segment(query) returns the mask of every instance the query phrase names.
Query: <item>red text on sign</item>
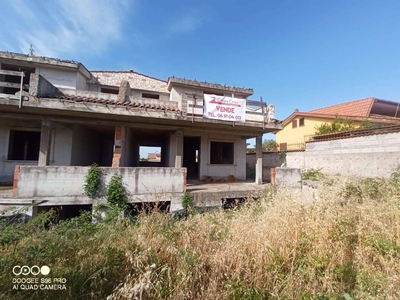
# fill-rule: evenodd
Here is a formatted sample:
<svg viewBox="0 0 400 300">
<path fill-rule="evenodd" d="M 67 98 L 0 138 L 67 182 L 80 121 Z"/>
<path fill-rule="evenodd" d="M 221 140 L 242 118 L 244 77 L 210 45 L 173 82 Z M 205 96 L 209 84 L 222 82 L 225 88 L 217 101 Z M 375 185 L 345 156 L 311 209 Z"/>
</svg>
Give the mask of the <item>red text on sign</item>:
<svg viewBox="0 0 400 300">
<path fill-rule="evenodd" d="M 224 107 L 220 106 L 216 106 L 217 111 L 231 113 L 235 113 L 235 108 Z"/>
</svg>

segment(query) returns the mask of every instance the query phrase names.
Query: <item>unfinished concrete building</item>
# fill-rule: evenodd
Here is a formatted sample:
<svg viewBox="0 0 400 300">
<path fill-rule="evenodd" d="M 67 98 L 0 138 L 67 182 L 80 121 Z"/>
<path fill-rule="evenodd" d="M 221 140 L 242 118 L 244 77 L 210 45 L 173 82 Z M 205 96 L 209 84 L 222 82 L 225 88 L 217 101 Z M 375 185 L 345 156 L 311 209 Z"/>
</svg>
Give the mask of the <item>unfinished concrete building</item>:
<svg viewBox="0 0 400 300">
<path fill-rule="evenodd" d="M 109 170 L 107 174 L 119 172 L 124 179 L 131 196 L 129 202 L 151 201 L 150 194 L 163 192 L 162 200 L 171 203 L 171 209 L 179 209 L 181 196 L 187 191 L 186 185 L 204 182 L 242 182 L 246 180 L 246 139 L 256 138 L 258 164 L 256 174 L 256 184 L 262 184 L 262 163 L 261 154 L 262 134 L 282 128 L 274 118 L 274 105 L 248 99 L 254 92 L 250 89 L 172 77 L 165 81 L 131 71 L 90 71 L 79 62 L 5 52 L 0 53 L 0 185 L 14 184 L 13 198 L 2 198 L 2 205 L 9 203 L 19 204 L 37 202 L 39 206 L 60 205 L 92 205 L 93 201 L 82 194 L 84 175 L 88 166 L 94 163 Z M 161 149 L 159 159 L 152 161 L 140 160 L 139 149 L 144 146 Z M 205 113 L 208 97 L 213 97 L 211 102 L 218 111 Z M 240 108 L 240 100 L 244 105 L 242 115 L 233 113 Z"/>
</svg>

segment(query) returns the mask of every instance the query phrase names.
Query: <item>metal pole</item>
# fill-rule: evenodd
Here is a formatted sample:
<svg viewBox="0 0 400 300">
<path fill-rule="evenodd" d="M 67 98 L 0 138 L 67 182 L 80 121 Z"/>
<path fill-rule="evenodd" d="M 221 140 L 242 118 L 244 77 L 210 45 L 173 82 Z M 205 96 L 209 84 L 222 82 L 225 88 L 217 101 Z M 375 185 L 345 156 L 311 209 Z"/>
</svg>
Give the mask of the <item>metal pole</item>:
<svg viewBox="0 0 400 300">
<path fill-rule="evenodd" d="M 396 110 L 395 117 L 397 117 L 397 114 L 399 106 L 400 103 L 398 103 Z"/>
<path fill-rule="evenodd" d="M 193 94 L 193 98 L 192 111 L 192 123 L 194 123 L 194 110 L 197 103 L 197 100 L 195 94 Z"/>
<path fill-rule="evenodd" d="M 233 120 L 233 128 L 235 126 L 235 122 Z M 232 93 L 232 98 L 234 98 L 234 93 Z M 246 112 L 246 107 L 244 108 L 245 110 Z"/>
<path fill-rule="evenodd" d="M 265 111 L 264 106 L 260 107 L 262 108 L 263 124 L 263 129 L 265 129 L 265 119 L 266 115 L 265 117 L 266 113 L 266 109 Z"/>
<path fill-rule="evenodd" d="M 22 100 L 23 84 L 24 72 L 21 72 L 21 76 L 20 91 L 20 95 L 19 104 L 19 108 L 23 107 L 22 106 Z"/>
</svg>

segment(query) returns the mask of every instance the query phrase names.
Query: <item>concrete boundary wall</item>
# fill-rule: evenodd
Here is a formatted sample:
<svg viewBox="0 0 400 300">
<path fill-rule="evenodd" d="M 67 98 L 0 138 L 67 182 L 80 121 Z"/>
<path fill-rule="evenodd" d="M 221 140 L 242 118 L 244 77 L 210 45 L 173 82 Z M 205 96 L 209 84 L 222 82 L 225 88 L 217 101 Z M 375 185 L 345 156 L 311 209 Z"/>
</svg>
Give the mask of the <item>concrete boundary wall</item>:
<svg viewBox="0 0 400 300">
<path fill-rule="evenodd" d="M 365 177 L 389 177 L 397 168 L 400 164 L 400 132 L 392 133 L 366 136 L 317 142 L 307 143 L 305 152 L 289 152 L 286 154 L 287 166 L 293 168 L 308 169 L 315 168 L 313 169 L 322 168 L 321 172 L 333 175 L 340 174 L 345 175 Z"/>
<path fill-rule="evenodd" d="M 186 190 L 186 168 L 134 168 L 127 167 L 125 168 L 100 168 L 103 174 L 101 181 L 100 196 L 104 197 L 106 193 L 106 186 L 114 174 L 119 174 L 126 190 L 129 202 L 144 202 L 171 201 L 171 207 L 180 204 L 182 197 Z M 85 199 L 84 192 L 85 177 L 90 167 L 60 166 L 49 166 L 45 167 L 27 166 L 21 166 L 16 168 L 14 184 L 15 190 L 13 194 L 19 198 L 52 199 L 58 202 L 57 199 Z"/>
<path fill-rule="evenodd" d="M 262 152 L 263 166 L 262 177 L 263 181 L 271 181 L 271 177 L 270 170 L 272 168 L 280 167 L 282 164 L 284 155 L 278 152 L 264 152 L 263 154 Z M 246 156 L 246 162 L 247 166 L 251 169 L 254 168 L 254 173 L 255 171 L 256 159 L 256 154 L 254 153 L 247 153 Z"/>
<path fill-rule="evenodd" d="M 301 170 L 297 168 L 277 167 L 276 170 L 276 185 L 283 187 L 302 188 Z"/>
</svg>

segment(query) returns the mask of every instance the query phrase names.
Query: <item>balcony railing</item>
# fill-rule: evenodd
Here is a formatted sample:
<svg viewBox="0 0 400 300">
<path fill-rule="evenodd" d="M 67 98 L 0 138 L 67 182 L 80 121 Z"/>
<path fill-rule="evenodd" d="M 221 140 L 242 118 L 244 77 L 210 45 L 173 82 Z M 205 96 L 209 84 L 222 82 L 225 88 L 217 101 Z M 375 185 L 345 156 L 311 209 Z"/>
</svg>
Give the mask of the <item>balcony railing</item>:
<svg viewBox="0 0 400 300">
<path fill-rule="evenodd" d="M 24 84 L 23 81 L 25 76 L 25 72 L 14 71 L 4 70 L 0 70 L 0 98 L 16 99 L 19 100 L 19 104 L 20 108 L 22 106 L 23 96 L 23 91 L 25 90 L 29 90 L 29 86 L 28 84 Z M 16 77 L 20 77 L 20 82 L 15 82 L 15 80 L 11 81 L 6 81 L 6 76 L 11 76 L 12 78 Z M 13 92 L 5 92 L 5 89 L 12 89 Z"/>
<path fill-rule="evenodd" d="M 262 126 L 264 129 L 266 125 L 275 121 L 274 109 L 274 105 L 269 105 L 265 102 L 250 100 L 246 100 L 246 107 L 245 122 L 259 124 L 261 128 Z M 202 95 L 186 94 L 187 102 L 187 116 L 193 120 L 196 118 L 202 118 L 204 109 L 204 96 Z"/>
</svg>

